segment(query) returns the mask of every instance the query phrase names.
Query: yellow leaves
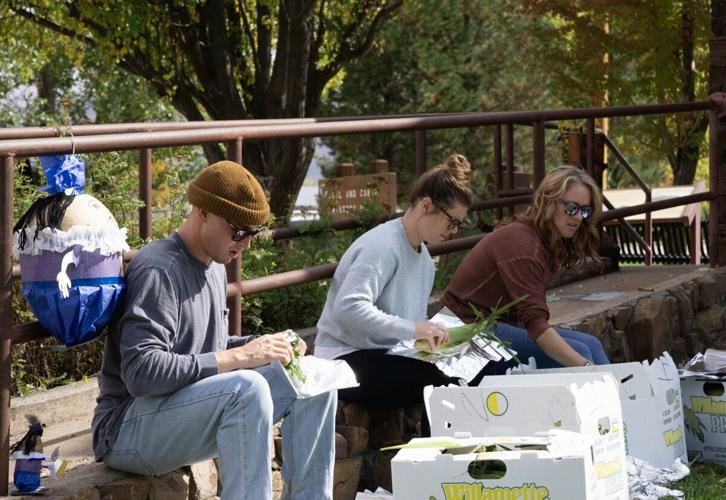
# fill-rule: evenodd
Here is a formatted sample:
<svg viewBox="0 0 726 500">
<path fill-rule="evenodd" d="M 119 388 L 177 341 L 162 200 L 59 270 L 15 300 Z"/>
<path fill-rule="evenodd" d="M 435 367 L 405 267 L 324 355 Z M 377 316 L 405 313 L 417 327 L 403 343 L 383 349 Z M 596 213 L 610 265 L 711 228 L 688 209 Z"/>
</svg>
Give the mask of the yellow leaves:
<svg viewBox="0 0 726 500">
<path fill-rule="evenodd" d="M 168 167 L 165 161 L 161 160 L 156 160 L 152 162 L 152 179 L 154 179 L 152 186 L 152 205 L 157 208 L 168 206 L 175 195 L 174 188 L 169 184 Z"/>
</svg>

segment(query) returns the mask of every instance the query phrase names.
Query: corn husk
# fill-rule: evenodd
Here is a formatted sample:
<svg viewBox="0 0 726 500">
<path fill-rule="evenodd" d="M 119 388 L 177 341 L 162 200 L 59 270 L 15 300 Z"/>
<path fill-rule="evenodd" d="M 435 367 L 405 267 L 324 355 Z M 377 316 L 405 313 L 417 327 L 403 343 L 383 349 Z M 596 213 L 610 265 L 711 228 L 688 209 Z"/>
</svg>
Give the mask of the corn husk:
<svg viewBox="0 0 726 500">
<path fill-rule="evenodd" d="M 513 358 L 520 364 L 515 352 L 509 347 L 509 343 L 499 340 L 493 332 L 494 322 L 515 305 L 527 297 L 523 296 L 503 306 L 495 306 L 488 315 L 471 306 L 477 317 L 476 322 L 463 326 L 460 320 L 445 310 L 438 313 L 432 320 L 448 327 L 449 340 L 432 351 L 426 340 L 404 341 L 389 349 L 388 354 L 404 356 L 433 363 L 446 375 L 466 381 L 471 380 L 489 361 L 507 361 Z"/>
<path fill-rule="evenodd" d="M 300 338 L 297 333 L 292 330 L 287 330 L 285 333 L 285 340 L 290 344 L 293 349 L 293 355 L 292 359 L 285 367 L 285 368 L 294 384 L 301 386 L 304 385 L 306 381 L 306 377 L 300 366 L 300 361 L 301 357 L 299 350 Z"/>
<path fill-rule="evenodd" d="M 496 342 L 508 348 L 508 343 L 501 340 L 491 331 L 495 321 L 506 313 L 518 303 L 526 299 L 528 295 L 524 295 L 505 305 L 500 307 L 498 305 L 493 308 L 489 314 L 485 314 L 471 304 L 470 305 L 476 316 L 477 320 L 473 323 L 451 328 L 448 329 L 449 337 L 448 341 L 438 346 L 432 350 L 428 342 L 421 339 L 416 341 L 414 345 L 417 349 L 426 353 L 433 354 L 455 348 L 472 341 L 475 337 L 484 342 Z"/>
</svg>

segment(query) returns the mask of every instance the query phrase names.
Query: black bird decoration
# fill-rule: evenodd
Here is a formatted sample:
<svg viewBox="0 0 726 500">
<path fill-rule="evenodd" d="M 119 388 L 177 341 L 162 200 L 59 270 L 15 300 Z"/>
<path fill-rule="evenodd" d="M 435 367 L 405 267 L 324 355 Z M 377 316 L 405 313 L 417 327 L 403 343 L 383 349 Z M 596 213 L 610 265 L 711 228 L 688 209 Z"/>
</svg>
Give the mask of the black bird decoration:
<svg viewBox="0 0 726 500">
<path fill-rule="evenodd" d="M 42 453 L 42 442 L 41 437 L 43 433 L 43 425 L 36 415 L 26 415 L 29 425 L 29 430 L 23 437 L 10 448 L 10 453 L 20 451 L 27 455 L 34 451 Z"/>
</svg>

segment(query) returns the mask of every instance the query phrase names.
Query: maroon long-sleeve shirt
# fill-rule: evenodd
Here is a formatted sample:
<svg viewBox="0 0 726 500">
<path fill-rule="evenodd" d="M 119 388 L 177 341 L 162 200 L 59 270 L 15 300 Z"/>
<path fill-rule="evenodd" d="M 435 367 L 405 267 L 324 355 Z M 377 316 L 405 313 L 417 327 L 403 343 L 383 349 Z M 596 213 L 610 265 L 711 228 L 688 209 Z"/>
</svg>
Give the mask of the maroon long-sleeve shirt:
<svg viewBox="0 0 726 500">
<path fill-rule="evenodd" d="M 468 303 L 487 313 L 496 305 L 502 306 L 525 294 L 529 296 L 514 307 L 514 313 L 502 319 L 513 323 L 522 322 L 531 339 L 535 340 L 549 328 L 549 310 L 546 303 L 545 286 L 552 276 L 545 247 L 534 227 L 527 222 L 512 222 L 483 238 L 467 255 L 457 270 L 440 300 L 441 304 L 447 307 L 466 323 L 475 321 L 475 316 Z"/>
</svg>

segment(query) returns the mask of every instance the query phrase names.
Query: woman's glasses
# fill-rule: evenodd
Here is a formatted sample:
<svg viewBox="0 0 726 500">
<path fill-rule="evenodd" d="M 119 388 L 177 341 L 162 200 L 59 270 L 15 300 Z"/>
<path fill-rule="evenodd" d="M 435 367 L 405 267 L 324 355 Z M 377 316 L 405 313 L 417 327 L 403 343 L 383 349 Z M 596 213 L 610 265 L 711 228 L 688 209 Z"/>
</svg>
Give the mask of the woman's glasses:
<svg viewBox="0 0 726 500">
<path fill-rule="evenodd" d="M 228 223 L 232 229 L 232 234 L 231 239 L 236 242 L 241 241 L 248 237 L 254 237 L 260 233 L 266 228 L 266 224 L 262 224 L 262 225 L 256 228 L 252 229 L 241 229 L 228 222 Z"/>
<path fill-rule="evenodd" d="M 593 207 L 589 205 L 581 205 L 576 202 L 559 199 L 559 203 L 564 207 L 564 213 L 568 216 L 575 216 L 579 213 L 581 213 L 583 219 L 588 219 L 592 215 L 593 211 Z"/>
<path fill-rule="evenodd" d="M 449 221 L 447 228 L 449 230 L 459 230 L 462 225 L 465 222 L 461 220 L 452 216 L 441 206 L 437 203 L 432 201 L 433 205 L 435 206 L 446 216 Z"/>
</svg>

